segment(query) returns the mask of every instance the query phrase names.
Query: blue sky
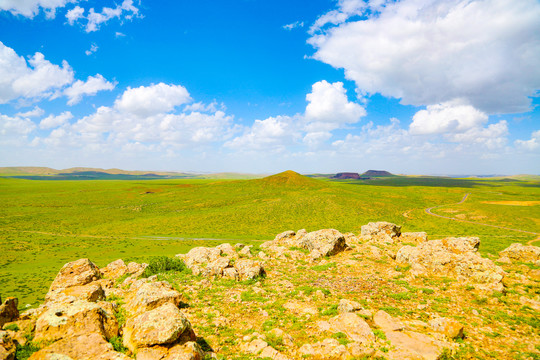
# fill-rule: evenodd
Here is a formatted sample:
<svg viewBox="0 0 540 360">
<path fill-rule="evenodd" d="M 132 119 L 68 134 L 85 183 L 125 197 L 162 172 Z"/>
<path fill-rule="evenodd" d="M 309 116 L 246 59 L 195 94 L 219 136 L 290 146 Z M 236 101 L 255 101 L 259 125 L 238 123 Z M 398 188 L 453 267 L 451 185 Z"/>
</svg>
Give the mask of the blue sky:
<svg viewBox="0 0 540 360">
<path fill-rule="evenodd" d="M 289 169 L 305 172 L 361 171 L 378 168 L 405 174 L 540 174 L 540 2 L 536 0 L 402 0 L 278 1 L 244 0 L 219 1 L 75 0 L 0 0 L 0 166 L 48 166 L 56 168 L 79 166 L 152 170 L 271 173 Z"/>
</svg>

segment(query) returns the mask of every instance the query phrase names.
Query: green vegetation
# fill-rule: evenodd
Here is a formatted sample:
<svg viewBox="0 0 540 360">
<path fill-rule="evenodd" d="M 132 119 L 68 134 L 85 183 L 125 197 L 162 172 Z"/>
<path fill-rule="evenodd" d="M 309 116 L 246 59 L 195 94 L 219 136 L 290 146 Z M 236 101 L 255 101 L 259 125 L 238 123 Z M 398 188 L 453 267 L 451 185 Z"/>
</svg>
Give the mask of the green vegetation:
<svg viewBox="0 0 540 360">
<path fill-rule="evenodd" d="M 453 236 L 479 236 L 482 242 L 480 252 L 494 254 L 515 242 L 525 243 L 534 239 L 535 235 L 435 217 L 424 213 L 425 208 L 447 204 L 432 211 L 437 214 L 477 222 L 540 233 L 540 182 L 536 179 L 499 180 L 434 178 L 426 177 L 386 177 L 369 181 L 314 179 L 288 173 L 255 180 L 171 179 L 151 180 L 122 180 L 48 181 L 0 178 L 0 252 L 0 280 L 3 296 L 17 296 L 21 307 L 38 305 L 61 266 L 78 258 L 89 258 L 101 267 L 119 258 L 129 261 L 146 262 L 153 256 L 173 256 L 197 246 L 214 246 L 224 242 L 257 245 L 285 230 L 334 228 L 344 232 L 359 233 L 361 226 L 371 221 L 388 221 L 403 225 L 403 231 L 426 231 L 431 239 Z M 466 193 L 471 193 L 464 203 L 456 205 Z M 312 267 L 316 271 L 330 270 L 324 268 Z"/>
<path fill-rule="evenodd" d="M 159 256 L 150 258 L 148 265 L 145 269 L 141 276 L 141 277 L 145 278 L 153 275 L 167 272 L 172 271 L 179 272 L 188 271 L 187 267 L 181 259 L 176 258 L 172 258 L 165 256 Z"/>
</svg>

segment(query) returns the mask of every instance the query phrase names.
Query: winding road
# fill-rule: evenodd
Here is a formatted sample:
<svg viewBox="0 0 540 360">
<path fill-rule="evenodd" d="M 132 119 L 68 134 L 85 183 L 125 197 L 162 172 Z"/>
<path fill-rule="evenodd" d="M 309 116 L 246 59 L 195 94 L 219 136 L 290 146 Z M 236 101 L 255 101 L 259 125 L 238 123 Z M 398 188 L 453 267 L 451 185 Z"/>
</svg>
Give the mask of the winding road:
<svg viewBox="0 0 540 360">
<path fill-rule="evenodd" d="M 432 210 L 438 208 L 452 205 L 456 205 L 461 204 L 466 201 L 470 193 L 466 193 L 461 200 L 457 203 L 441 205 L 436 206 L 428 208 L 424 210 L 429 215 L 437 217 L 451 220 L 456 221 L 469 223 L 477 225 L 487 226 L 505 230 L 520 232 L 539 236 L 534 239 L 527 242 L 527 245 L 531 245 L 535 242 L 540 241 L 540 233 L 533 232 L 524 230 L 505 227 L 496 225 L 488 224 L 460 219 L 453 217 L 446 216 L 433 213 Z"/>
</svg>

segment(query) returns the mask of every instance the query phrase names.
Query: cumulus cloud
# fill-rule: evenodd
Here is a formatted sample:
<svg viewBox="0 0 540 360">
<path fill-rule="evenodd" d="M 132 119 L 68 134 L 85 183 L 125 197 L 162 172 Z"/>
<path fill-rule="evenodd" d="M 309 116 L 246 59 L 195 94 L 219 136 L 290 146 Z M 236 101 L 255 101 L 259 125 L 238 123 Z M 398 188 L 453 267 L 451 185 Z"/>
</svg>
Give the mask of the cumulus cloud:
<svg viewBox="0 0 540 360">
<path fill-rule="evenodd" d="M 347 78 L 354 81 L 361 94 L 376 94 L 401 99 L 401 103 L 419 106 L 439 104 L 463 98 L 473 107 L 488 114 L 524 112 L 530 110 L 531 97 L 536 96 L 540 85 L 540 3 L 536 0 L 427 0 L 404 0 L 399 2 L 389 1 L 368 1 L 366 6 L 373 6 L 369 11 L 364 11 L 360 2 L 342 1 L 337 12 L 319 19 L 315 30 L 324 24 L 332 23 L 339 24 L 311 37 L 309 41 L 316 49 L 314 58 L 344 70 Z M 361 13 L 363 18 L 346 21 L 351 15 Z M 342 7 L 344 3 L 350 4 L 349 11 Z"/>
<path fill-rule="evenodd" d="M 39 126 L 40 129 L 48 129 L 55 128 L 67 123 L 69 120 L 73 118 L 72 112 L 66 111 L 57 116 L 51 115 L 41 120 Z"/>
<path fill-rule="evenodd" d="M 467 104 L 462 101 L 455 100 L 440 104 L 427 106 L 427 109 L 418 111 L 413 117 L 413 121 L 410 126 L 410 130 L 411 134 L 438 134 L 450 132 L 463 132 L 472 128 L 479 126 L 488 121 L 488 116 L 484 113 Z"/>
<path fill-rule="evenodd" d="M 87 23 L 85 27 L 86 32 L 93 32 L 98 30 L 101 24 L 105 23 L 114 18 L 131 20 L 133 17 L 137 17 L 139 14 L 139 9 L 133 5 L 133 0 L 125 0 L 120 4 L 113 8 L 108 7 L 104 7 L 101 12 L 96 12 L 93 7 L 90 9 L 87 18 Z"/>
<path fill-rule="evenodd" d="M 69 3 L 74 3 L 79 0 L 0 0 L 0 10 L 8 11 L 15 15 L 21 15 L 30 18 L 34 17 L 40 12 L 40 8 L 44 10 L 49 18 L 53 18 L 55 14 L 56 9 L 65 7 Z"/>
<path fill-rule="evenodd" d="M 28 60 L 28 65 L 24 58 L 17 55 L 13 49 L 6 46 L 0 41 L 0 103 L 6 103 L 14 99 L 21 97 L 26 98 L 45 97 L 49 97 L 53 96 L 55 91 L 72 82 L 74 77 L 73 71 L 67 62 L 63 61 L 62 66 L 54 65 L 44 58 L 44 55 L 38 52 Z"/>
<path fill-rule="evenodd" d="M 35 117 L 39 117 L 43 115 L 45 113 L 44 110 L 37 106 L 36 105 L 33 109 L 25 112 L 20 112 L 14 115 L 17 117 L 28 118 Z"/>
<path fill-rule="evenodd" d="M 75 6 L 74 8 L 67 11 L 66 15 L 66 19 L 67 19 L 69 24 L 72 25 L 78 20 L 84 18 L 84 15 L 85 9 L 79 6 Z"/>
<path fill-rule="evenodd" d="M 313 34 L 328 24 L 338 25 L 344 22 L 351 17 L 355 15 L 360 15 L 369 7 L 369 3 L 368 3 L 363 0 L 338 0 L 338 9 L 330 11 L 320 16 L 310 28 L 309 33 Z"/>
<path fill-rule="evenodd" d="M 263 120 L 256 120 L 251 127 L 245 129 L 243 134 L 225 143 L 226 147 L 232 148 L 243 151 L 264 150 L 270 150 L 274 152 L 284 151 L 287 145 L 292 145 L 299 136 L 299 133 L 294 118 L 286 116 L 269 117 Z"/>
<path fill-rule="evenodd" d="M 539 149 L 540 149 L 540 130 L 538 130 L 531 133 L 531 139 L 527 140 L 517 140 L 515 141 L 515 145 L 519 148 L 524 149 L 522 150 L 533 151 Z"/>
<path fill-rule="evenodd" d="M 143 86 L 136 88 L 128 88 L 115 103 L 115 107 L 125 112 L 140 116 L 148 116 L 159 113 L 168 112 L 172 110 L 177 106 L 191 102 L 191 98 L 187 90 L 182 85 L 168 85 L 163 83 L 147 86 Z"/>
<path fill-rule="evenodd" d="M 98 74 L 95 76 L 89 76 L 86 81 L 78 80 L 69 87 L 63 91 L 64 93 L 69 99 L 67 103 L 69 105 L 73 105 L 77 103 L 81 100 L 83 96 L 88 95 L 93 95 L 97 94 L 97 92 L 105 90 L 113 90 L 116 85 L 117 84 L 107 81 L 102 75 Z"/>
<path fill-rule="evenodd" d="M 329 83 L 324 80 L 312 84 L 312 92 L 306 95 L 306 99 L 308 102 L 305 112 L 305 120 L 308 122 L 307 127 L 308 131 L 328 131 L 336 129 L 345 124 L 352 124 L 358 122 L 362 116 L 366 115 L 365 109 L 360 105 L 353 102 L 349 102 L 342 82 Z"/>
</svg>

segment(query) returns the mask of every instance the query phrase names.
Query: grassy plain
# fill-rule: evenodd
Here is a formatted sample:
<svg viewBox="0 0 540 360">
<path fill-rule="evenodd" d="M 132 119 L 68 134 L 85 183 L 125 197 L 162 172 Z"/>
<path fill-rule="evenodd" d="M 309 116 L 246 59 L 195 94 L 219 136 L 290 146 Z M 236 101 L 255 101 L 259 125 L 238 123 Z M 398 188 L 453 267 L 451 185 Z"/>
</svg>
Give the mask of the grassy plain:
<svg viewBox="0 0 540 360">
<path fill-rule="evenodd" d="M 348 180 L 336 181 L 313 179 L 289 173 L 262 179 L 248 180 L 151 180 L 47 181 L 0 178 L 0 297 L 17 296 L 21 305 L 39 303 L 62 264 L 86 256 L 101 267 L 118 258 L 142 262 L 150 256 L 183 253 L 195 246 L 212 246 L 224 242 L 260 243 L 285 230 L 335 228 L 343 232 L 359 233 L 361 226 L 371 221 L 388 221 L 403 225 L 403 231 L 426 231 L 432 239 L 448 236 L 480 236 L 482 253 L 496 253 L 515 241 L 525 243 L 534 239 L 536 235 L 434 217 L 424 213 L 425 208 L 449 203 L 433 211 L 444 216 L 540 233 L 540 205 L 524 206 L 504 205 L 500 202 L 536 202 L 540 200 L 540 181 L 422 178 L 400 177 L 367 181 Z M 471 193 L 464 203 L 455 206 L 466 193 Z"/>
</svg>

